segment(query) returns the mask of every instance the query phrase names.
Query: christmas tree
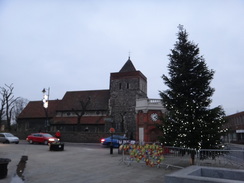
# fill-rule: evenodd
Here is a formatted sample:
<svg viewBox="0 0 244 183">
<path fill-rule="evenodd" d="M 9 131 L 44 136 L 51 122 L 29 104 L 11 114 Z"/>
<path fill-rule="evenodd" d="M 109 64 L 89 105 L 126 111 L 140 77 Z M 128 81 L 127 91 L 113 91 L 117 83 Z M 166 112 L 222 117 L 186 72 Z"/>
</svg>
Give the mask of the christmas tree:
<svg viewBox="0 0 244 183">
<path fill-rule="evenodd" d="M 210 109 L 211 99 L 215 89 L 210 86 L 210 83 L 214 75 L 214 70 L 209 70 L 203 57 L 199 55 L 199 49 L 197 45 L 188 40 L 188 34 L 184 28 L 180 24 L 179 31 L 177 34 L 178 38 L 171 52 L 168 56 L 170 61 L 168 67 L 169 71 L 168 76 L 163 75 L 162 78 L 169 89 L 160 92 L 163 104 L 167 112 L 163 118 L 162 123 L 159 127 L 163 130 L 163 135 L 161 141 L 166 145 L 181 147 L 198 149 L 203 148 L 215 148 L 220 142 L 221 135 L 223 135 L 224 131 L 221 127 L 225 121 L 224 118 L 225 114 L 221 106 Z"/>
</svg>

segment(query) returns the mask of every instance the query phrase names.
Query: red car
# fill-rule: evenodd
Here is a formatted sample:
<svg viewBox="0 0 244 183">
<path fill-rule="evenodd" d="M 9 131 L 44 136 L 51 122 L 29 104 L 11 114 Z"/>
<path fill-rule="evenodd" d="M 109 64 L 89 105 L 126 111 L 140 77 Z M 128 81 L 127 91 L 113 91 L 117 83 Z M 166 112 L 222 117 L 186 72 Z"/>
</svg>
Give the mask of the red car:
<svg viewBox="0 0 244 183">
<path fill-rule="evenodd" d="M 60 139 L 57 138 L 52 136 L 51 134 L 45 133 L 34 133 L 30 135 L 25 139 L 31 144 L 34 143 L 43 143 L 47 145 L 48 144 L 54 142 L 58 142 Z"/>
</svg>

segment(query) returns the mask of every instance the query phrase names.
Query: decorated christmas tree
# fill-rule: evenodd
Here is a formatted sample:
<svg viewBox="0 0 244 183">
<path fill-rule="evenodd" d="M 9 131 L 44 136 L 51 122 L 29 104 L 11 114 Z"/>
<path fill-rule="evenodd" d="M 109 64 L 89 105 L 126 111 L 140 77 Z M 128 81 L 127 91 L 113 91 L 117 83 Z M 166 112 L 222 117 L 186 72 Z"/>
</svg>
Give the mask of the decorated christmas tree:
<svg viewBox="0 0 244 183">
<path fill-rule="evenodd" d="M 160 92 L 163 104 L 167 112 L 163 118 L 162 123 L 159 127 L 163 132 L 162 140 L 163 144 L 173 146 L 198 149 L 203 148 L 215 148 L 220 143 L 220 139 L 225 130 L 222 129 L 222 125 L 225 121 L 224 118 L 225 114 L 221 106 L 210 109 L 211 100 L 214 90 L 210 85 L 214 75 L 214 71 L 208 69 L 208 68 L 203 57 L 199 55 L 199 49 L 197 45 L 188 40 L 188 34 L 184 28 L 180 24 L 179 31 L 177 34 L 178 38 L 171 52 L 168 56 L 170 61 L 168 67 L 169 72 L 167 76 L 163 74 L 162 78 L 169 89 Z"/>
</svg>

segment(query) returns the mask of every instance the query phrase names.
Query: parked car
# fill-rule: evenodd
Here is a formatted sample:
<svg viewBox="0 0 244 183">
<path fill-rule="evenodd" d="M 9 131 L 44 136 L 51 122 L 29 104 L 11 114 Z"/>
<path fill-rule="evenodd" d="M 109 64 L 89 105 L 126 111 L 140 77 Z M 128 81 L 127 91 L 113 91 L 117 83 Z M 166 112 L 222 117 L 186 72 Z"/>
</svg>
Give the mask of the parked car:
<svg viewBox="0 0 244 183">
<path fill-rule="evenodd" d="M 117 135 L 113 135 L 113 137 L 111 136 L 106 138 L 102 138 L 101 140 L 101 144 L 105 146 L 110 146 L 111 142 L 112 142 L 113 147 L 119 147 L 120 145 L 121 143 L 122 145 L 122 140 L 127 140 L 127 138 L 123 136 Z"/>
<path fill-rule="evenodd" d="M 26 139 L 30 144 L 37 143 L 42 143 L 47 145 L 48 144 L 54 142 L 58 142 L 60 139 L 57 138 L 52 136 L 51 134 L 45 133 L 33 133 L 26 138 Z"/>
<path fill-rule="evenodd" d="M 5 143 L 13 143 L 18 144 L 19 142 L 19 138 L 10 133 L 0 133 L 0 142 Z"/>
</svg>

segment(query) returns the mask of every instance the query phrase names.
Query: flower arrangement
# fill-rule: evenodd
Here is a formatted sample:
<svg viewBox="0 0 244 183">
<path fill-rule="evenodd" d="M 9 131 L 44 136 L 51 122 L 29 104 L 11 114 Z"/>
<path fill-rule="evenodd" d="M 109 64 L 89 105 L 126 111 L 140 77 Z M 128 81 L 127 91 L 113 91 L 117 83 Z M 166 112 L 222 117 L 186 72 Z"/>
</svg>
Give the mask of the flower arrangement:
<svg viewBox="0 0 244 183">
<path fill-rule="evenodd" d="M 159 166 L 160 164 L 164 159 L 163 153 L 164 151 L 163 147 L 159 145 L 151 144 L 153 145 L 148 144 L 144 145 L 130 144 L 126 145 L 123 145 L 119 148 L 123 149 L 124 152 L 128 152 L 129 150 L 129 160 L 138 162 L 138 163 L 142 161 L 146 163 L 146 165 L 152 167 L 156 165 Z"/>
</svg>

